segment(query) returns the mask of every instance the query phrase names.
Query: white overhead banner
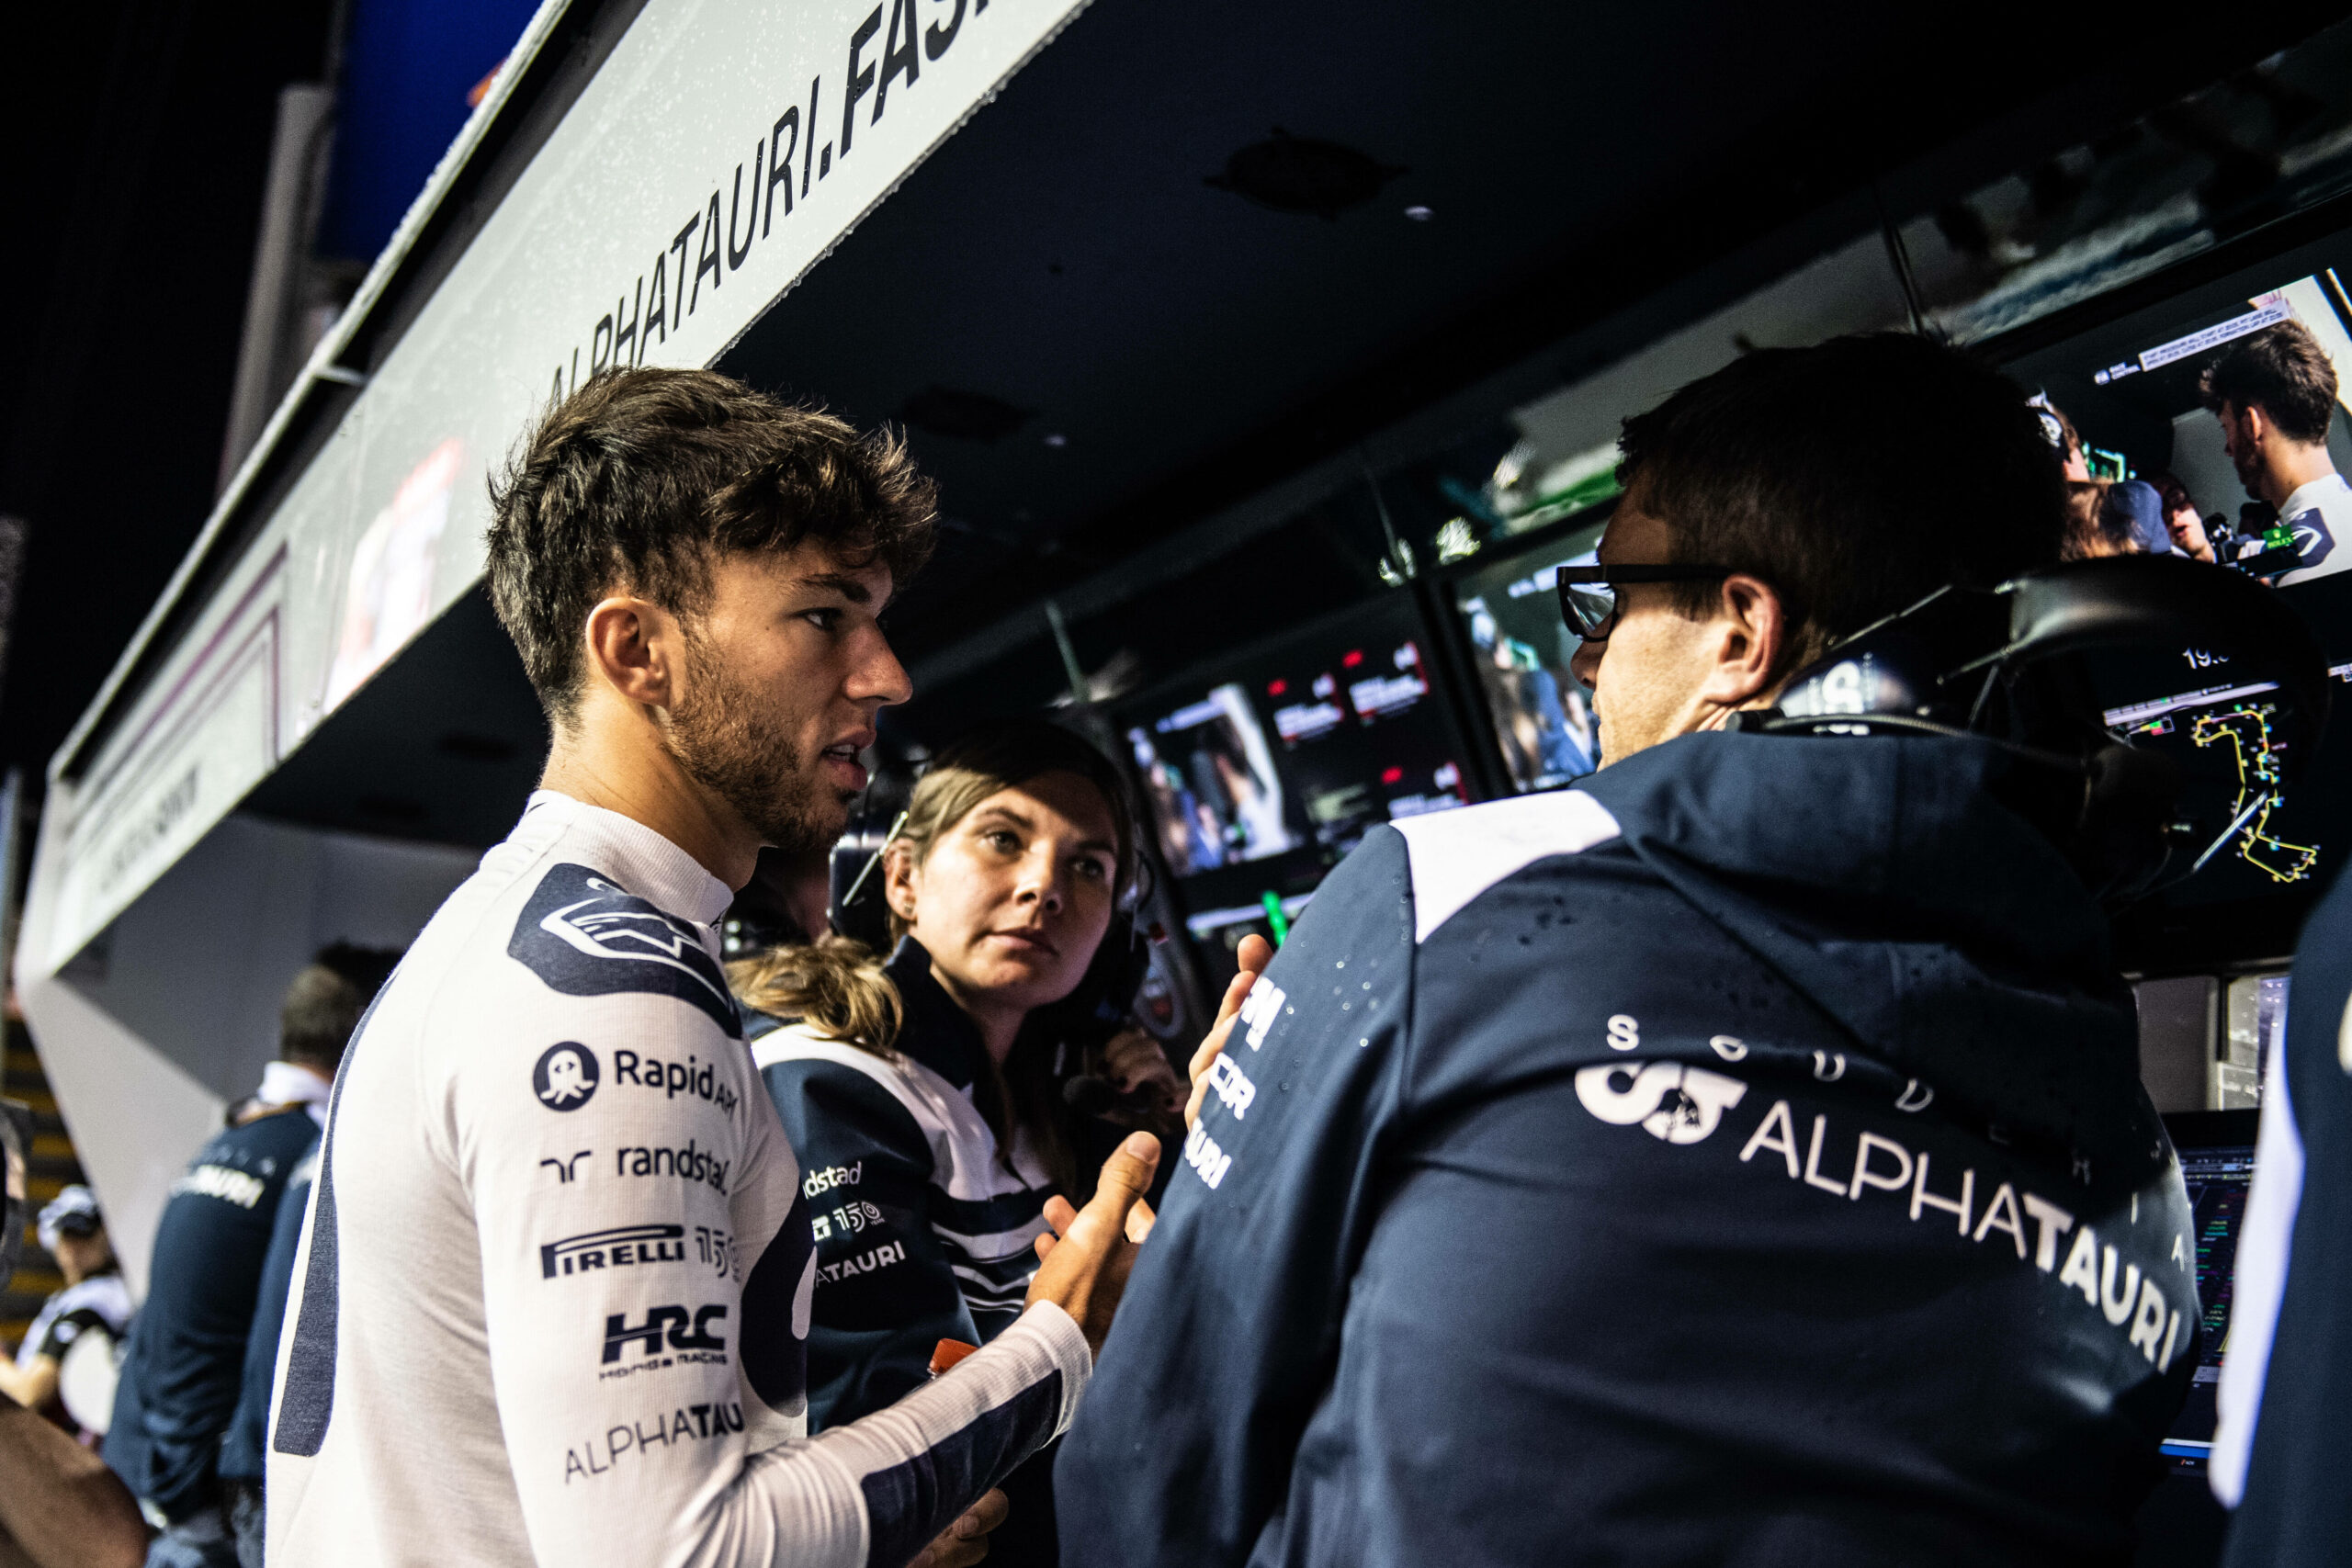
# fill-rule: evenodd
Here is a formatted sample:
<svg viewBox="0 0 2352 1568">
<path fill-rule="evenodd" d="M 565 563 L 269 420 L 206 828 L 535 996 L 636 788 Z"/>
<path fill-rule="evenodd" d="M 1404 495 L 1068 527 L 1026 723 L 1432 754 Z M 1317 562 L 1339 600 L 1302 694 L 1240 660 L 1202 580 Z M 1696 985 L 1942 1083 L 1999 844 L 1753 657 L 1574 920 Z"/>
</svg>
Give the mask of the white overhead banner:
<svg viewBox="0 0 2352 1568">
<path fill-rule="evenodd" d="M 605 366 L 709 364 L 1084 6 L 1079 0 L 650 0 L 288 492 L 187 626 L 76 779 L 53 783 L 47 809 L 67 818 L 44 834 L 19 973 L 52 974 L 194 843 L 344 699 L 481 575 L 486 478 L 548 399 Z M 346 318 L 358 319 L 492 118 L 507 108 L 502 80 L 413 209 Z M 528 61 L 561 9 L 548 4 L 514 57 Z M 212 522 L 220 526 L 260 458 L 258 452 Z M 332 365 L 348 325 L 323 344 L 312 366 Z M 263 446 L 287 434 L 284 409 Z"/>
</svg>

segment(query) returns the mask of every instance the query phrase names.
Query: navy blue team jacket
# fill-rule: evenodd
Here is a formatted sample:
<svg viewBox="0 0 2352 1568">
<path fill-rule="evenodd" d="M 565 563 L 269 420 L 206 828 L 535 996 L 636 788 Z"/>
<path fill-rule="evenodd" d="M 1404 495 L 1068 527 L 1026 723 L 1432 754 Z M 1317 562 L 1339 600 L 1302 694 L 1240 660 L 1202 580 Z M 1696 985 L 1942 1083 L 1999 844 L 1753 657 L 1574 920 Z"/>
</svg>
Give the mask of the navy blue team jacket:
<svg viewBox="0 0 2352 1568">
<path fill-rule="evenodd" d="M 275 1368 L 304 1221 L 318 1163 L 318 1147 L 315 1144 L 293 1169 L 277 1201 L 272 1235 L 256 1284 L 255 1302 L 243 1355 L 241 1391 L 221 1446 L 218 1469 L 221 1478 L 259 1483 L 265 1479 L 268 1419 L 275 1381 Z"/>
<path fill-rule="evenodd" d="M 146 1298 L 133 1324 L 104 1452 L 107 1463 L 135 1493 L 177 1520 L 212 1502 L 220 1446 L 239 1401 L 249 1335 L 281 1197 L 290 1174 L 319 1138 L 319 1128 L 300 1105 L 268 1111 L 213 1136 L 175 1185 L 155 1237 Z"/>
<path fill-rule="evenodd" d="M 2271 1161 L 2275 1139 L 2301 1145 L 2301 1183 L 2290 1194 L 2285 1236 L 2241 1235 L 2237 1255 L 2241 1279 L 2256 1247 L 2285 1250 L 2285 1282 L 2270 1339 L 2243 1496 L 2233 1515 L 2224 1561 L 2233 1568 L 2317 1568 L 2352 1557 L 2352 1488 L 2344 1471 L 2352 1450 L 2352 876 L 2341 875 L 2307 920 L 2293 970 L 2283 1062 L 2284 1086 L 2265 1086 L 2264 1142 L 2257 1160 Z M 2233 1348 L 2256 1337 L 2245 1317 L 2233 1314 Z M 2235 1306 L 2248 1316 L 2251 1305 L 2242 1289 Z M 2282 1178 L 2258 1165 L 2256 1181 Z"/>
<path fill-rule="evenodd" d="M 1807 739 L 1708 733 L 1657 746 L 1557 795 L 1525 797 L 1377 829 L 1328 881 L 1248 1002 L 1055 1472 L 1065 1564 L 1430 1565 L 2096 1562 L 2127 1559 L 2131 1513 L 2158 1475 L 2156 1448 L 2195 1365 L 2194 1238 L 2179 1170 L 2138 1078 L 2132 1003 L 2109 964 L 2103 918 L 2048 838 L 2011 805 L 2036 788 L 1990 745 L 1933 739 Z"/>
<path fill-rule="evenodd" d="M 1017 1320 L 1037 1261 L 1031 1245 L 1045 1227 L 1043 1206 L 1055 1190 L 1042 1167 L 1001 1160 L 996 1138 L 971 1103 L 988 1060 L 979 1032 L 933 976 L 929 953 L 911 937 L 901 939 L 887 966 L 905 1011 L 894 1048 L 911 1071 L 857 1047 L 809 1038 L 762 1013 L 748 1013 L 745 1032 L 801 1168 L 816 1226 L 819 1264 L 808 1338 L 809 1428 L 813 1433 L 847 1423 L 894 1403 L 928 1381 L 931 1356 L 941 1338 L 985 1344 Z"/>
</svg>

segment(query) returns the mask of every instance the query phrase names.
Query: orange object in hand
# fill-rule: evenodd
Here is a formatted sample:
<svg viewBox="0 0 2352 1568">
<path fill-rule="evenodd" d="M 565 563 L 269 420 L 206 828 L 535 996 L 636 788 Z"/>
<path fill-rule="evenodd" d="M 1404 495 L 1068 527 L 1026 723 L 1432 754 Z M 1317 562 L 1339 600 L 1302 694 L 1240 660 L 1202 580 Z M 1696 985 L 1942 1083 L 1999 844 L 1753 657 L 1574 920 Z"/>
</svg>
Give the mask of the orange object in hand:
<svg viewBox="0 0 2352 1568">
<path fill-rule="evenodd" d="M 929 1373 L 933 1379 L 943 1375 L 964 1359 L 975 1353 L 979 1347 L 950 1338 L 942 1338 L 937 1343 L 929 1364 Z"/>
</svg>

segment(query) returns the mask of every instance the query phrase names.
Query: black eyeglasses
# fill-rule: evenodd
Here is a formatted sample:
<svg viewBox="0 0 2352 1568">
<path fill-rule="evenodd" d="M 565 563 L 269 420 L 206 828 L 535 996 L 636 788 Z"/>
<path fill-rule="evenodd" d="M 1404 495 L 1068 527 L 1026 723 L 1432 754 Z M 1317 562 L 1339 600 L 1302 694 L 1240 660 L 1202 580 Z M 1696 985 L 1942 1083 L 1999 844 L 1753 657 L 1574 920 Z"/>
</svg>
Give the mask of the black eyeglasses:
<svg viewBox="0 0 2352 1568">
<path fill-rule="evenodd" d="M 1693 565 L 1560 567 L 1557 571 L 1556 589 L 1562 616 L 1568 628 L 1585 641 L 1603 641 L 1611 635 L 1618 611 L 1617 585 L 1631 583 L 1695 582 L 1724 580 L 1733 574 L 1731 569 Z"/>
</svg>

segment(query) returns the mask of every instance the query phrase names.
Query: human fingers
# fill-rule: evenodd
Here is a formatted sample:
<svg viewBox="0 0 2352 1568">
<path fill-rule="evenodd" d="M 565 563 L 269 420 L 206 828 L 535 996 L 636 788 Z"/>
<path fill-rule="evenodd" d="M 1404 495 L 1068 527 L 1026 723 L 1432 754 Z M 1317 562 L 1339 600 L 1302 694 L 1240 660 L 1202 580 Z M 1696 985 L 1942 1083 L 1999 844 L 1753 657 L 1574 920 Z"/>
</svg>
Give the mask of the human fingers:
<svg viewBox="0 0 2352 1568">
<path fill-rule="evenodd" d="M 1161 1156 L 1158 1139 L 1147 1133 L 1132 1133 L 1102 1167 L 1092 1199 L 1073 1218 L 1033 1280 L 1027 1299 L 1033 1303 L 1050 1301 L 1067 1312 L 1098 1354 L 1108 1332 L 1136 1254 L 1136 1245 L 1127 1238 L 1126 1228 L 1133 1208 L 1149 1185 Z"/>
<path fill-rule="evenodd" d="M 1047 1199 L 1043 1209 L 1043 1217 L 1049 1228 L 1035 1238 L 1033 1246 L 1041 1262 L 1050 1254 L 1061 1235 L 1066 1233 L 1076 1218 L 1077 1211 L 1067 1199 L 1057 1194 Z"/>
<path fill-rule="evenodd" d="M 1009 1500 L 1004 1491 L 992 1489 L 985 1494 L 955 1522 L 949 1533 L 961 1540 L 977 1540 L 992 1532 L 1004 1523 L 1010 1513 Z"/>
<path fill-rule="evenodd" d="M 1130 1242 L 1140 1245 L 1147 1239 L 1156 1223 L 1156 1213 L 1147 1200 L 1139 1197 L 1128 1213 L 1125 1223 L 1125 1235 Z"/>
<path fill-rule="evenodd" d="M 1056 1226 L 1065 1238 L 1078 1238 L 1095 1229 L 1112 1235 L 1125 1234 L 1131 1213 L 1149 1189 L 1162 1154 L 1158 1137 L 1147 1132 L 1131 1133 L 1102 1166 L 1092 1198 L 1067 1224 Z M 1057 1201 L 1067 1210 L 1067 1200 L 1048 1200 L 1049 1206 Z"/>
<path fill-rule="evenodd" d="M 1272 943 L 1265 939 L 1253 933 L 1244 937 L 1237 949 L 1237 961 L 1242 972 L 1253 977 L 1262 973 L 1271 962 L 1275 951 Z"/>
<path fill-rule="evenodd" d="M 988 1535 L 1002 1525 L 1009 1514 L 1009 1501 L 1002 1490 L 989 1490 L 975 1503 L 909 1564 L 909 1568 L 966 1568 L 983 1560 L 989 1550 Z"/>
<path fill-rule="evenodd" d="M 985 1558 L 989 1548 L 986 1536 L 969 1540 L 957 1539 L 952 1529 L 934 1540 L 909 1564 L 907 1568 L 971 1568 Z"/>
</svg>

